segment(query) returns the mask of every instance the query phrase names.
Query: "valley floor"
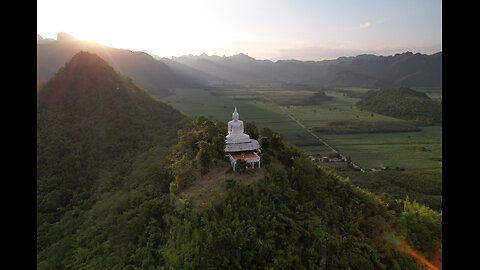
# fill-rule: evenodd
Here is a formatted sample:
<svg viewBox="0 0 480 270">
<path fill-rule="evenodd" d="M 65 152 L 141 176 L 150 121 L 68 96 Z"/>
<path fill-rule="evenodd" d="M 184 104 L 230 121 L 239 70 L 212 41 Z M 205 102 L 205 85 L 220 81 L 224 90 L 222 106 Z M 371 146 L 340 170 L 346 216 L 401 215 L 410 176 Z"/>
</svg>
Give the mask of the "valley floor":
<svg viewBox="0 0 480 270">
<path fill-rule="evenodd" d="M 274 102 L 275 93 L 285 99 L 290 96 L 293 104 L 299 96 L 306 95 L 306 91 L 302 91 L 297 96 L 295 91 L 288 91 L 280 89 L 275 92 L 257 89 L 252 87 L 247 89 L 228 89 L 214 91 L 206 89 L 174 89 L 171 96 L 164 98 L 170 104 L 191 116 L 203 116 L 225 122 L 231 120 L 231 110 L 237 106 L 241 119 L 245 122 L 254 122 L 260 131 L 263 127 L 268 127 L 282 134 L 287 142 L 294 144 L 309 153 L 324 151 L 340 152 L 343 156 L 349 156 L 353 162 L 366 171 L 383 167 L 400 167 L 406 169 L 420 169 L 441 171 L 442 143 L 442 126 L 421 127 L 420 131 L 363 133 L 355 134 L 323 134 L 315 131 L 315 127 L 323 127 L 330 121 L 359 121 L 380 123 L 384 122 L 401 124 L 407 121 L 362 111 L 354 106 L 358 98 L 352 98 L 335 91 L 326 91 L 327 95 L 334 98 L 323 104 L 312 106 L 285 106 Z"/>
<path fill-rule="evenodd" d="M 213 119 L 226 122 L 230 121 L 233 109 L 237 107 L 241 121 L 254 123 L 260 131 L 264 126 L 282 134 L 286 141 L 297 146 L 315 159 L 320 166 L 328 166 L 361 187 L 366 188 L 377 194 L 386 192 L 401 200 L 408 196 L 436 209 L 441 209 L 442 155 L 442 126 L 419 127 L 412 131 L 407 121 L 372 113 L 359 109 L 354 104 L 360 99 L 348 96 L 342 89 L 324 91 L 332 99 L 317 105 L 302 105 L 315 92 L 286 89 L 273 85 L 264 85 L 260 84 L 241 87 L 226 86 L 201 89 L 185 88 L 172 90 L 173 94 L 162 99 L 191 116 L 203 116 Z M 320 132 L 332 127 L 332 123 L 361 124 L 352 126 L 353 129 L 376 129 L 374 133 L 345 133 L 335 134 L 336 125 L 331 133 Z M 185 195 L 196 195 L 195 203 L 203 202 L 202 186 L 213 191 L 226 188 L 211 186 L 208 181 L 200 185 L 195 185 L 185 191 Z M 340 154 L 341 162 L 322 163 L 319 158 Z M 220 167 L 209 173 L 212 180 L 229 169 Z M 349 88 L 348 91 L 364 93 L 370 89 L 356 88 Z M 397 132 L 391 132 L 392 128 L 398 127 Z M 353 161 L 349 165 L 345 160 Z M 364 176 L 355 171 L 363 172 Z M 373 174 L 381 174 L 374 177 Z"/>
</svg>

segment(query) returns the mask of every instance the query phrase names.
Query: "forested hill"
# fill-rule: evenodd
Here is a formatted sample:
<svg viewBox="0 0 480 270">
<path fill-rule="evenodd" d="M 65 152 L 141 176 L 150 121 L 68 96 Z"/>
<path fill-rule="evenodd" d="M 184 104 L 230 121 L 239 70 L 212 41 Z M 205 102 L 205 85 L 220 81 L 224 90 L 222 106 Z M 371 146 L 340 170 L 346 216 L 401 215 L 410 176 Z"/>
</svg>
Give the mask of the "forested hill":
<svg viewBox="0 0 480 270">
<path fill-rule="evenodd" d="M 377 90 L 372 90 L 366 93 L 362 99 L 356 104 L 360 108 L 373 112 L 403 119 L 419 121 L 425 124 L 438 124 L 442 122 L 442 107 L 440 103 L 429 98 L 426 94 L 404 87 L 395 87 L 393 88 L 389 88 Z"/>
<path fill-rule="evenodd" d="M 171 225 L 167 242 L 162 254 L 167 268 L 176 269 L 425 269 L 425 262 L 441 267 L 441 214 L 415 202 L 397 200 L 385 193 L 378 196 L 352 185 L 348 179 L 342 179 L 327 169 L 323 169 L 312 162 L 305 152 L 283 141 L 282 135 L 267 128 L 257 131 L 254 124 L 247 123 L 249 134 L 255 134 L 261 146 L 262 169 L 243 170 L 237 163 L 237 172 L 232 173 L 228 161 L 224 160 L 222 147 L 217 147 L 218 139 L 224 138 L 226 124 L 200 117 L 181 130 L 178 144 L 173 147 L 170 158 L 174 177 L 170 191 L 176 194 L 181 207 L 178 214 L 170 217 Z M 216 177 L 219 183 L 208 186 L 224 186 L 224 193 L 218 194 L 218 187 L 208 195 L 208 187 L 202 187 L 207 192 L 194 195 L 191 191 L 198 185 L 205 182 L 206 177 Z M 223 177 L 218 175 L 219 167 L 224 169 Z M 204 203 L 198 203 L 198 198 L 203 198 Z"/>
<path fill-rule="evenodd" d="M 171 68 L 161 61 L 156 60 L 148 54 L 143 52 L 133 52 L 129 50 L 112 48 L 93 42 L 78 40 L 65 33 L 58 33 L 58 40 L 49 39 L 48 41 L 39 37 L 37 48 L 37 83 L 41 85 L 53 77 L 58 69 L 72 58 L 72 56 L 81 51 L 87 51 L 98 55 L 118 71 L 130 77 L 140 86 L 146 90 L 151 94 L 160 97 L 165 96 L 170 93 L 168 89 L 178 87 L 189 87 L 203 85 L 198 77 L 193 76 L 196 72 L 189 72 L 189 67 L 183 67 L 182 71 L 177 70 L 180 68 Z"/>
<path fill-rule="evenodd" d="M 168 146 L 176 141 L 176 130 L 180 121 L 185 118 L 183 114 L 169 105 L 153 98 L 144 90 L 135 85 L 130 79 L 118 73 L 102 59 L 96 55 L 85 52 L 79 52 L 37 93 L 37 161 L 39 181 L 51 181 L 50 176 L 68 177 L 56 184 L 69 187 L 72 197 L 79 190 L 88 191 L 100 169 L 107 165 L 114 166 L 126 155 L 135 155 L 158 145 Z M 64 202 L 69 203 L 67 198 Z M 66 206 L 63 202 L 62 207 Z"/>
<path fill-rule="evenodd" d="M 139 181 L 143 179 L 142 187 L 148 186 L 148 191 L 154 193 L 161 188 L 168 190 L 168 183 L 166 187 L 152 184 L 158 171 L 154 169 L 160 166 L 168 146 L 176 142 L 178 128 L 185 117 L 182 113 L 165 103 L 153 98 L 144 90 L 133 83 L 131 79 L 117 72 L 97 55 L 85 52 L 78 52 L 58 72 L 37 94 L 37 247 L 39 269 L 61 269 L 70 268 L 59 260 L 67 260 L 72 254 L 70 235 L 86 222 L 84 214 L 103 200 L 114 200 L 113 194 L 126 185 L 137 185 L 127 181 L 130 172 L 140 156 L 148 160 L 141 163 L 144 170 L 131 180 Z M 104 222 L 106 216 L 94 217 L 95 222 Z M 124 192 L 122 202 L 128 204 L 129 197 Z M 136 192 L 144 192 L 139 187 Z M 111 208 L 108 212 L 117 211 Z M 134 231 L 132 237 L 137 237 Z M 149 175 L 146 181 L 145 174 Z"/>
</svg>

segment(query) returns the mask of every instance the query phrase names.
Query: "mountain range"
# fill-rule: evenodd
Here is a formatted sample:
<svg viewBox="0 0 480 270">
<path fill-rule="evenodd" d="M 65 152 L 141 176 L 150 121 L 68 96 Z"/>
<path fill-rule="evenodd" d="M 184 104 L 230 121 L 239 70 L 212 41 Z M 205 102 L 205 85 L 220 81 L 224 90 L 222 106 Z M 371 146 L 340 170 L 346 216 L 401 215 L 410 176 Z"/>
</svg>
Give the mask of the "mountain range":
<svg viewBox="0 0 480 270">
<path fill-rule="evenodd" d="M 377 88 L 393 87 L 398 86 L 442 89 L 442 51 L 431 55 L 408 52 L 401 53 L 390 56 L 379 56 L 367 54 L 350 57 L 341 57 L 333 60 L 313 61 L 285 60 L 272 61 L 268 60 L 258 60 L 242 53 L 231 56 L 199 55 L 187 55 L 179 57 L 163 58 L 143 52 L 134 52 L 130 50 L 111 48 L 98 43 L 79 40 L 66 33 L 59 33 L 56 40 L 37 37 L 37 83 L 43 83 L 53 76 L 57 70 L 75 54 L 82 50 L 98 54 L 117 70 L 130 77 L 140 86 L 156 97 L 162 97 L 169 94 L 169 89 L 185 87 L 201 87 L 211 83 L 219 82 L 226 83 L 251 83 L 272 82 L 299 83 L 324 87 L 354 87 Z"/>
<path fill-rule="evenodd" d="M 314 61 L 280 60 L 275 62 L 268 60 L 257 60 L 242 53 L 229 57 L 209 56 L 205 54 L 198 56 L 191 55 L 173 58 L 172 60 L 202 71 L 215 75 L 225 81 L 234 82 L 278 82 L 303 83 L 331 87 L 358 87 L 377 88 L 398 86 L 442 88 L 442 51 L 432 55 L 426 55 L 418 53 L 405 52 L 391 56 L 359 55 L 355 57 L 341 57 L 334 60 Z"/>
</svg>

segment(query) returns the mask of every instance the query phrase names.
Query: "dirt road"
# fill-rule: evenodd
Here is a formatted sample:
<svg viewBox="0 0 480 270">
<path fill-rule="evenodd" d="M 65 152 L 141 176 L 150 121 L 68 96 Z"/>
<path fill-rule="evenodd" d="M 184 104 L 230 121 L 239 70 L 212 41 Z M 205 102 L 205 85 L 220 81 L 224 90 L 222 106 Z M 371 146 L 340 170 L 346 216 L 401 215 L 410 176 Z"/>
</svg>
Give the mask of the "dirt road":
<svg viewBox="0 0 480 270">
<path fill-rule="evenodd" d="M 286 111 L 286 109 L 281 107 L 282 106 L 278 106 L 283 112 L 293 120 L 300 126 L 314 137 L 319 141 L 329 148 L 332 152 L 337 153 L 341 156 L 342 159 L 346 161 L 347 160 L 345 156 L 343 156 L 340 152 L 335 149 L 322 139 L 315 134 L 309 129 L 306 127 L 299 121 Z M 364 173 L 365 173 L 365 170 L 356 164 L 354 162 L 350 161 L 351 166 L 358 169 Z"/>
</svg>

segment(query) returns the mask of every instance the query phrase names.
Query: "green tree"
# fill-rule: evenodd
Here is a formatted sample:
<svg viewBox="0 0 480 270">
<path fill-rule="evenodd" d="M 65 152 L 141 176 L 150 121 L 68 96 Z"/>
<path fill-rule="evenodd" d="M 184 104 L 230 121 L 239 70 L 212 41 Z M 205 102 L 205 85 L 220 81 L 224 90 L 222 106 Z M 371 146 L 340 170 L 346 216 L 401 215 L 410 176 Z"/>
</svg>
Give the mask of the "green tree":
<svg viewBox="0 0 480 270">
<path fill-rule="evenodd" d="M 210 165 L 212 162 L 212 158 L 208 150 L 206 149 L 202 149 L 202 148 L 197 152 L 196 159 L 200 165 L 200 172 L 203 174 L 207 173 L 209 170 Z"/>
<path fill-rule="evenodd" d="M 238 159 L 236 164 L 235 167 L 235 171 L 241 173 L 245 172 L 246 170 L 247 165 L 248 165 L 247 161 L 246 161 L 243 159 Z"/>
<path fill-rule="evenodd" d="M 170 167 L 175 176 L 175 180 L 173 186 L 175 191 L 179 191 L 186 187 L 188 183 L 195 180 L 195 170 L 192 163 L 192 160 L 190 159 L 186 156 L 182 156 L 180 159 L 175 161 Z"/>
<path fill-rule="evenodd" d="M 247 122 L 246 124 L 245 122 L 244 133 L 248 135 L 249 135 L 251 139 L 259 140 L 258 139 L 259 135 L 258 130 L 254 122 Z"/>
</svg>

